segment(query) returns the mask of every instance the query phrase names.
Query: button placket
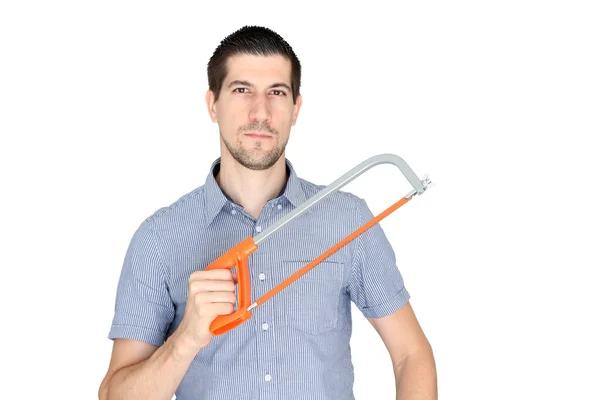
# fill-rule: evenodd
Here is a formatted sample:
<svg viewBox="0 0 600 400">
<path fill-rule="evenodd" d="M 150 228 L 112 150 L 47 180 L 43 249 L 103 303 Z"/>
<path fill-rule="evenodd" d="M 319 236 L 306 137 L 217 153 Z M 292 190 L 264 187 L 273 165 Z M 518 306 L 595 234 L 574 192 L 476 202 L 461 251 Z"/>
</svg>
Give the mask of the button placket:
<svg viewBox="0 0 600 400">
<path fill-rule="evenodd" d="M 267 302 L 253 311 L 254 326 L 257 333 L 257 357 L 259 361 L 258 365 L 259 369 L 257 370 L 258 374 L 257 378 L 262 380 L 265 390 L 274 390 L 274 381 L 277 371 L 273 368 L 275 367 L 276 353 L 274 342 L 275 338 L 272 329 L 274 311 L 272 302 Z M 257 287 L 255 292 L 256 296 L 260 296 L 269 289 L 265 283 L 271 279 L 267 279 L 271 271 L 258 269 L 253 275 L 253 277 L 257 283 Z M 255 260 L 258 267 L 261 261 Z"/>
<path fill-rule="evenodd" d="M 257 372 L 262 373 L 262 378 L 258 375 L 259 379 L 261 379 L 266 388 L 274 384 L 271 382 L 274 378 L 277 371 L 273 369 L 275 357 L 276 358 L 273 334 L 270 329 L 271 317 L 273 313 L 272 304 L 267 303 L 256 309 L 253 318 L 256 318 L 255 327 L 260 334 L 256 337 L 257 343 L 257 348 L 258 368 Z"/>
</svg>

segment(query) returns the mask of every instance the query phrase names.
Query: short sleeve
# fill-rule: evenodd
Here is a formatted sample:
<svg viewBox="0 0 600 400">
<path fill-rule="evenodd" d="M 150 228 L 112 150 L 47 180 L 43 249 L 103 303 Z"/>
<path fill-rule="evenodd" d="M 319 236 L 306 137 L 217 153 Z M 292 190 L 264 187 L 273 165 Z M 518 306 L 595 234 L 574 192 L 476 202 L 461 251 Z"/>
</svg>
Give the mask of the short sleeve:
<svg viewBox="0 0 600 400">
<path fill-rule="evenodd" d="M 159 346 L 163 344 L 174 315 L 174 306 L 168 290 L 165 267 L 161 259 L 155 234 L 152 229 L 151 220 L 145 220 L 138 228 L 133 236 L 126 253 L 117 288 L 114 316 L 108 337 L 109 339 L 126 338 L 141 341 Z"/>
<path fill-rule="evenodd" d="M 349 282 L 349 291 L 352 300 L 366 318 L 378 318 L 388 315 L 402 307 L 408 302 L 410 295 L 405 287 L 403 278 L 398 268 L 395 253 L 379 222 L 355 239 L 354 256 Z M 357 229 L 374 217 L 364 199 L 359 199 L 357 212 L 358 224 Z"/>
</svg>

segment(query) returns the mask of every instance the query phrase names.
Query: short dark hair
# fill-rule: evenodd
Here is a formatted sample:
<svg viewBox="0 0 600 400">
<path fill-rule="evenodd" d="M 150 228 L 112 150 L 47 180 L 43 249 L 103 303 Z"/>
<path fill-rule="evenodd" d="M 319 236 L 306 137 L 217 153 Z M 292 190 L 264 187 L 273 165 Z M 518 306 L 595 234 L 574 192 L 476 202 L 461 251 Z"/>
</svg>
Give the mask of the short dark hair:
<svg viewBox="0 0 600 400">
<path fill-rule="evenodd" d="M 291 73 L 292 95 L 294 105 L 300 92 L 301 70 L 301 65 L 291 46 L 278 34 L 272 30 L 265 27 L 255 26 L 244 26 L 223 39 L 210 58 L 207 69 L 209 90 L 213 91 L 217 100 L 225 78 L 227 74 L 227 60 L 232 56 L 243 54 L 265 56 L 280 55 L 291 61 L 292 69 Z"/>
</svg>

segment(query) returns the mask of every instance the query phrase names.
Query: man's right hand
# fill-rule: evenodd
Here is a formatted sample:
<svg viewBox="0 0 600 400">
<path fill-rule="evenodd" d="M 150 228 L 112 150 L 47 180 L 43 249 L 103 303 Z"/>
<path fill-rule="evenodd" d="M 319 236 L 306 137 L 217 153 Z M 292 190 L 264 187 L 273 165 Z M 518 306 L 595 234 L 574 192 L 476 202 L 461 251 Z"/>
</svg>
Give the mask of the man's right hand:
<svg viewBox="0 0 600 400">
<path fill-rule="evenodd" d="M 214 269 L 206 271 L 197 271 L 191 274 L 188 283 L 188 289 L 187 302 L 183 318 L 178 329 L 180 339 L 198 350 L 208 345 L 213 337 L 209 327 L 218 315 L 228 315 L 234 312 L 236 302 L 235 287 L 238 275 L 227 269 Z"/>
</svg>

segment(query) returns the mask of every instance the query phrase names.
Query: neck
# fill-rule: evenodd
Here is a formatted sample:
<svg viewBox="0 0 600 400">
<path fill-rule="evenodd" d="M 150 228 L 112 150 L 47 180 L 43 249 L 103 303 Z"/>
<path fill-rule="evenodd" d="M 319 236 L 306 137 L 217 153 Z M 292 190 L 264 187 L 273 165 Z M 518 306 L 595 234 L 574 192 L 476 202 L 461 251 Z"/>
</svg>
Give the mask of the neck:
<svg viewBox="0 0 600 400">
<path fill-rule="evenodd" d="M 236 203 L 243 207 L 246 213 L 257 219 L 268 201 L 278 196 L 287 181 L 285 155 L 282 156 L 273 166 L 266 170 L 257 171 L 248 169 L 240 164 L 226 151 L 221 154 L 220 170 L 215 178 L 217 183 L 223 192 L 228 196 Z"/>
</svg>

